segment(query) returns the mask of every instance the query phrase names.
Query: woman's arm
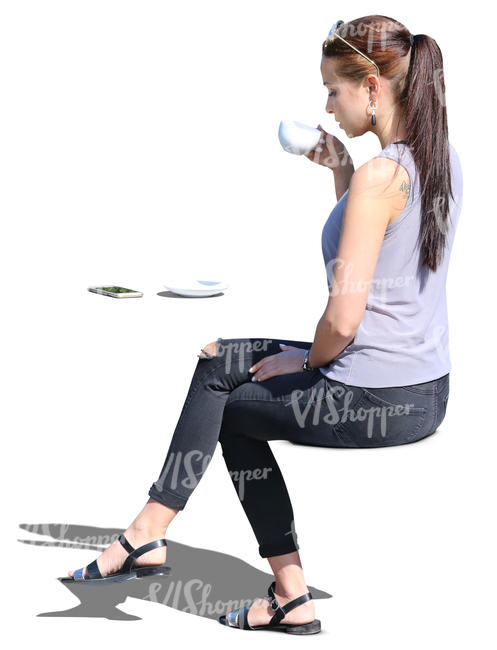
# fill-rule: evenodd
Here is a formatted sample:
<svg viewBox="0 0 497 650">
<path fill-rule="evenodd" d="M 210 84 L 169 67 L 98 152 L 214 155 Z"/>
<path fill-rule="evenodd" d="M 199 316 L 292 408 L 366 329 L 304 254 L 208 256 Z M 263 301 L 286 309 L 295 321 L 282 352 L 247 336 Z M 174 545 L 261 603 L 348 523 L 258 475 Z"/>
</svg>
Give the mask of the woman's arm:
<svg viewBox="0 0 497 650">
<path fill-rule="evenodd" d="M 319 321 L 316 329 L 314 341 L 311 347 L 308 360 L 309 367 L 319 367 L 328 365 L 333 359 L 345 349 L 354 338 L 356 332 L 354 331 L 347 334 L 338 329 L 326 318 L 326 311 Z"/>
<path fill-rule="evenodd" d="M 334 180 L 335 185 L 335 189 L 337 201 L 341 200 L 340 199 L 349 187 L 351 178 L 354 173 L 354 167 L 351 162 L 343 166 L 333 168 Z"/>
<path fill-rule="evenodd" d="M 348 195 L 343 218 L 339 244 L 330 285 L 330 293 L 325 310 L 318 323 L 308 362 L 311 367 L 321 367 L 329 364 L 354 338 L 364 313 L 370 288 L 386 228 L 390 220 L 406 202 L 400 177 L 392 184 L 396 162 L 387 158 L 373 158 L 351 175 Z"/>
<path fill-rule="evenodd" d="M 354 167 L 352 159 L 344 144 L 335 136 L 328 133 L 319 124 L 318 129 L 322 132 L 323 136 L 316 147 L 304 155 L 313 162 L 332 170 L 334 174 L 335 184 L 335 188 L 337 200 L 341 198 L 349 186 L 350 180 L 354 171 Z"/>
</svg>

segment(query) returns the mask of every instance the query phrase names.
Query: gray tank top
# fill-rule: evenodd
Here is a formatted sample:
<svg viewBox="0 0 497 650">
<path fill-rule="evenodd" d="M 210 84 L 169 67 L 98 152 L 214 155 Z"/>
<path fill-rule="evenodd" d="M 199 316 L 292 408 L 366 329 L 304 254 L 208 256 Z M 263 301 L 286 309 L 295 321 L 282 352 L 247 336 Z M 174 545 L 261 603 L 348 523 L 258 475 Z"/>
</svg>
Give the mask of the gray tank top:
<svg viewBox="0 0 497 650">
<path fill-rule="evenodd" d="M 434 380 L 448 373 L 451 369 L 446 291 L 446 280 L 450 255 L 462 203 L 462 172 L 458 155 L 449 142 L 454 202 L 449 195 L 449 220 L 444 257 L 436 272 L 422 268 L 418 238 L 421 225 L 420 185 L 411 151 L 405 143 L 397 142 L 387 145 L 376 157 L 387 157 L 400 162 L 409 173 L 411 187 L 405 208 L 396 221 L 387 226 L 362 320 L 354 338 L 347 347 L 326 366 L 319 368 L 324 375 L 347 384 L 366 388 L 404 386 Z M 329 289 L 332 281 L 344 211 L 348 193 L 348 189 L 334 207 L 322 230 L 322 248 Z"/>
</svg>

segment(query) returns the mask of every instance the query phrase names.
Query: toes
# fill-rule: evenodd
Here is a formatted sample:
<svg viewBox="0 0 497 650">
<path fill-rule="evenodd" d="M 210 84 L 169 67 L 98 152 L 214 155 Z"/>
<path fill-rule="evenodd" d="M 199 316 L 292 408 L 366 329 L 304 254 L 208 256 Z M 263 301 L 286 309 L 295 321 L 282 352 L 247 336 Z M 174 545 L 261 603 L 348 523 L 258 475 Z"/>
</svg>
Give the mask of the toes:
<svg viewBox="0 0 497 650">
<path fill-rule="evenodd" d="M 76 579 L 74 577 L 75 571 L 71 570 L 70 570 L 67 572 L 70 578 Z M 87 572 L 86 567 L 85 567 L 82 574 L 84 578 L 86 578 L 88 577 L 88 573 Z"/>
</svg>

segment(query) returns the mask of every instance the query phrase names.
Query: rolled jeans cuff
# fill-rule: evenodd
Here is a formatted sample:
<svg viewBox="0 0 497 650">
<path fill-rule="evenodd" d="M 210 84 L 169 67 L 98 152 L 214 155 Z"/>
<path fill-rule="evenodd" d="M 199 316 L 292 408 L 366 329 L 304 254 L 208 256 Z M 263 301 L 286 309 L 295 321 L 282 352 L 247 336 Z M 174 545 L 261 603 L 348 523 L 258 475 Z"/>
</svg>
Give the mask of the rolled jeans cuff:
<svg viewBox="0 0 497 650">
<path fill-rule="evenodd" d="M 183 510 L 187 502 L 184 498 L 174 494 L 166 490 L 162 489 L 159 490 L 154 483 L 149 490 L 148 495 L 154 499 L 158 501 L 164 505 L 173 509 L 179 510 Z"/>
<path fill-rule="evenodd" d="M 295 552 L 300 548 L 297 542 L 292 537 L 287 537 L 275 542 L 264 543 L 259 546 L 259 553 L 261 557 L 265 558 Z"/>
</svg>

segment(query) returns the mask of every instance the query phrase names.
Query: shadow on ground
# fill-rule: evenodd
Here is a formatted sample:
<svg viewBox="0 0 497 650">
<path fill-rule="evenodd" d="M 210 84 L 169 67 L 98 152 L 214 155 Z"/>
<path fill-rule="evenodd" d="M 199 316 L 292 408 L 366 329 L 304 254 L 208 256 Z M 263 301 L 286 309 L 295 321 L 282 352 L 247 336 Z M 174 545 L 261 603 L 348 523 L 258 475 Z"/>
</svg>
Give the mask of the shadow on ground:
<svg viewBox="0 0 497 650">
<path fill-rule="evenodd" d="M 68 610 L 38 613 L 39 617 L 92 617 L 113 620 L 141 620 L 139 616 L 130 615 L 117 608 L 129 597 L 152 601 L 188 613 L 218 621 L 219 616 L 239 607 L 249 605 L 254 599 L 264 596 L 274 577 L 271 572 L 265 572 L 232 555 L 179 543 L 166 538 L 168 545 L 166 564 L 171 567 L 171 575 L 132 579 L 116 584 L 109 584 L 60 582 L 61 587 L 69 589 L 81 602 Z M 22 530 L 50 538 L 37 540 L 19 539 L 21 543 L 39 546 L 72 548 L 96 551 L 85 559 L 86 566 L 111 544 L 125 529 L 121 529 L 65 524 L 48 523 L 44 524 L 19 524 Z M 330 598 L 331 594 L 308 585 L 309 590 L 315 599 Z M 79 554 L 74 570 L 82 566 Z"/>
</svg>

